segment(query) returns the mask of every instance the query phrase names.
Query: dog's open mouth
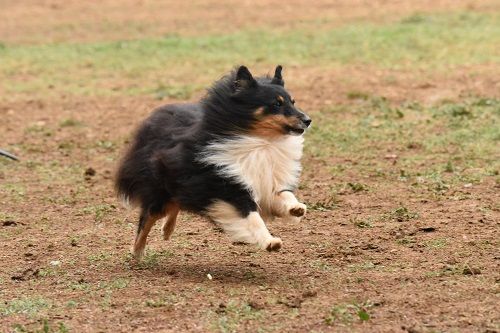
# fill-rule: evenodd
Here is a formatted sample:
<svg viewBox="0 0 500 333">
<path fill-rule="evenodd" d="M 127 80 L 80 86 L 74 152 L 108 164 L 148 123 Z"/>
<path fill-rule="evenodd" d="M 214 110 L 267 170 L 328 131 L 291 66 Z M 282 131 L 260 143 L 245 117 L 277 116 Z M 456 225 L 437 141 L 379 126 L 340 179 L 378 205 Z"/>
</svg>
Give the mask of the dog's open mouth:
<svg viewBox="0 0 500 333">
<path fill-rule="evenodd" d="M 304 128 L 294 127 L 290 127 L 290 126 L 287 128 L 290 134 L 300 135 L 304 133 L 305 131 L 305 129 Z"/>
</svg>

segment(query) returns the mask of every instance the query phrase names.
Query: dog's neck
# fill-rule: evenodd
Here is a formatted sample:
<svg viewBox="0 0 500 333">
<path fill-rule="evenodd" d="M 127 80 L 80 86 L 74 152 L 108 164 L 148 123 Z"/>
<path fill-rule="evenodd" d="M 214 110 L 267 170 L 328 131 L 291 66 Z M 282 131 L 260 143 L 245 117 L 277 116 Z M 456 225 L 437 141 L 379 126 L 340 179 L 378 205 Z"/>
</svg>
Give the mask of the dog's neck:
<svg viewBox="0 0 500 333">
<path fill-rule="evenodd" d="M 200 162 L 211 165 L 216 166 L 220 176 L 235 180 L 247 188 L 252 194 L 256 202 L 263 212 L 270 212 L 273 198 L 276 193 L 285 189 L 294 189 L 297 185 L 299 175 L 301 170 L 300 159 L 302 155 L 303 143 L 303 136 L 286 136 L 275 139 L 268 139 L 252 136 L 238 136 L 211 141 L 204 149 L 198 158 Z"/>
</svg>

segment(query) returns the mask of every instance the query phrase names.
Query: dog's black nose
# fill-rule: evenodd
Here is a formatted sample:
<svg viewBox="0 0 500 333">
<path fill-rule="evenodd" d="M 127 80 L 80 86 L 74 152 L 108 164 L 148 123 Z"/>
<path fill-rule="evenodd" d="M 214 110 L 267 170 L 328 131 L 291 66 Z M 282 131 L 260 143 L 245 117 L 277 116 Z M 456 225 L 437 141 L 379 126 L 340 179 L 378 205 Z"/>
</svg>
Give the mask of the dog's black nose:
<svg viewBox="0 0 500 333">
<path fill-rule="evenodd" d="M 309 127 L 312 121 L 311 118 L 307 117 L 305 118 L 303 118 L 302 121 L 307 127 Z"/>
</svg>

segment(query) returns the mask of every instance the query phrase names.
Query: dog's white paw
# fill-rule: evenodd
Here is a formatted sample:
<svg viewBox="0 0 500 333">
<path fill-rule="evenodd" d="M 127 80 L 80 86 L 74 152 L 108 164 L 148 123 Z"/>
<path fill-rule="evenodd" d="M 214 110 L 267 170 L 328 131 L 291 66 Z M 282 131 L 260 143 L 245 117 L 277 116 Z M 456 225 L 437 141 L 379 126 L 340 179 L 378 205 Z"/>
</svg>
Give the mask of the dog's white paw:
<svg viewBox="0 0 500 333">
<path fill-rule="evenodd" d="M 272 237 L 265 247 L 266 250 L 270 252 L 273 251 L 278 251 L 281 249 L 282 245 L 282 241 L 281 239 L 276 237 Z"/>
<path fill-rule="evenodd" d="M 288 214 L 293 217 L 301 218 L 302 217 L 306 214 L 307 210 L 307 208 L 305 204 L 300 203 L 296 203 L 288 207 Z"/>
</svg>

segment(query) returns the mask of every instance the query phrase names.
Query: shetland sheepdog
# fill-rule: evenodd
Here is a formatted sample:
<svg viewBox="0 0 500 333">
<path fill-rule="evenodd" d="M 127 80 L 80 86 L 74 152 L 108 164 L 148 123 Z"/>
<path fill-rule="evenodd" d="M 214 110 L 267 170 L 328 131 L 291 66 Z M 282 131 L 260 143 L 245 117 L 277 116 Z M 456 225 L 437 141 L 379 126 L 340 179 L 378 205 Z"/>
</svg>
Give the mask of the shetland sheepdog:
<svg viewBox="0 0 500 333">
<path fill-rule="evenodd" d="M 213 84 L 206 94 L 198 103 L 165 105 L 156 109 L 139 127 L 132 144 L 122 161 L 117 172 L 116 189 L 120 197 L 131 204 L 139 206 L 141 210 L 136 237 L 132 250 L 134 257 L 140 261 L 143 255 L 147 237 L 156 220 L 166 217 L 162 227 L 163 236 L 166 241 L 172 236 L 179 211 L 188 211 L 206 216 L 227 233 L 232 241 L 252 244 L 269 251 L 278 251 L 282 245 L 281 239 L 271 235 L 264 222 L 271 220 L 276 216 L 298 220 L 306 214 L 306 206 L 298 201 L 293 193 L 298 184 L 303 143 L 302 135 L 311 123 L 311 119 L 295 105 L 295 101 L 285 89 L 281 66 L 276 67 L 274 76 L 253 77 L 247 67 L 240 66 Z"/>
</svg>

